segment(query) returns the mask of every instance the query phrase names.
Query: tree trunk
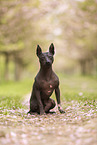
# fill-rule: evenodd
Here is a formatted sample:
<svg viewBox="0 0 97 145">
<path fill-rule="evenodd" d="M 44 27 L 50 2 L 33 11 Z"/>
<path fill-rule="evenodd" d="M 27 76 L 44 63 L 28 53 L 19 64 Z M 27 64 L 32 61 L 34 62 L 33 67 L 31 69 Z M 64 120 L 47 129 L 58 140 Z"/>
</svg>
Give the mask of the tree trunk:
<svg viewBox="0 0 97 145">
<path fill-rule="evenodd" d="M 82 75 L 86 75 L 86 61 L 85 60 L 81 60 L 80 62 L 81 70 Z"/>
<path fill-rule="evenodd" d="M 8 66 L 9 62 L 9 56 L 7 52 L 5 55 L 5 80 L 8 80 L 9 78 L 9 76 Z"/>
<path fill-rule="evenodd" d="M 20 79 L 21 75 L 21 66 L 17 55 L 16 53 L 14 58 L 15 68 L 15 80 L 18 81 Z"/>
<path fill-rule="evenodd" d="M 87 60 L 87 74 L 90 75 L 92 74 L 94 68 L 93 64 L 93 60 L 91 59 L 89 60 Z"/>
</svg>

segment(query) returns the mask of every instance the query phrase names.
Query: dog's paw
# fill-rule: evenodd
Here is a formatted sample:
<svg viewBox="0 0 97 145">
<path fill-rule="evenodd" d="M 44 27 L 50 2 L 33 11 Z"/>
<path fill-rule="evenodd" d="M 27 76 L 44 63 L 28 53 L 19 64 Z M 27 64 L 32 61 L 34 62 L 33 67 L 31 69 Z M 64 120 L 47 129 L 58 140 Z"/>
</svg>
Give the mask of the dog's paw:
<svg viewBox="0 0 97 145">
<path fill-rule="evenodd" d="M 60 113 L 66 113 L 59 104 L 58 106 L 58 109 Z"/>
<path fill-rule="evenodd" d="M 43 111 L 40 111 L 40 115 L 45 115 L 47 114 Z"/>
<path fill-rule="evenodd" d="M 32 115 L 34 113 L 30 111 L 26 113 Z"/>
<path fill-rule="evenodd" d="M 60 109 L 59 108 L 59 112 L 62 113 L 66 113 L 64 110 Z"/>
</svg>

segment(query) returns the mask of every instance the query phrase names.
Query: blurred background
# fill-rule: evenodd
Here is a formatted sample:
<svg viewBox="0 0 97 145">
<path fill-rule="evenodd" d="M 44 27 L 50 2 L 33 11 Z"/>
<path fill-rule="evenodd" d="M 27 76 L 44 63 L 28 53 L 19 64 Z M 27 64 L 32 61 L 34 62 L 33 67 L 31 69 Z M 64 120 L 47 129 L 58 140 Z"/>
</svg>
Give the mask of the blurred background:
<svg viewBox="0 0 97 145">
<path fill-rule="evenodd" d="M 97 0 L 0 0 L 0 143 L 5 145 L 22 144 L 20 145 L 29 144 L 39 144 L 50 144 L 51 142 L 55 144 L 79 144 L 77 145 L 86 144 L 90 145 L 96 144 L 97 140 L 97 130 L 97 86 Z M 52 42 L 55 47 L 55 53 L 53 67 L 54 70 L 59 77 L 60 83 L 61 103 L 64 110 L 66 110 L 66 114 L 61 116 L 57 113 L 53 116 L 46 116 L 40 117 L 36 115 L 27 116 L 27 112 L 29 111 L 29 104 L 30 96 L 32 89 L 34 79 L 39 69 L 39 61 L 36 55 L 36 49 L 39 44 L 43 52 L 48 51 L 49 47 Z M 56 101 L 55 96 L 53 92 L 52 98 Z"/>
<path fill-rule="evenodd" d="M 35 75 L 39 68 L 39 64 L 38 59 L 36 55 L 36 48 L 38 43 L 43 51 L 47 51 L 51 43 L 55 43 L 54 44 L 56 51 L 55 57 L 55 61 L 53 65 L 55 72 L 61 72 L 67 74 L 97 75 L 97 0 L 45 0 L 47 1 L 41 0 L 0 0 L 0 81 L 7 80 L 20 80 L 26 78 L 30 78 Z"/>
</svg>

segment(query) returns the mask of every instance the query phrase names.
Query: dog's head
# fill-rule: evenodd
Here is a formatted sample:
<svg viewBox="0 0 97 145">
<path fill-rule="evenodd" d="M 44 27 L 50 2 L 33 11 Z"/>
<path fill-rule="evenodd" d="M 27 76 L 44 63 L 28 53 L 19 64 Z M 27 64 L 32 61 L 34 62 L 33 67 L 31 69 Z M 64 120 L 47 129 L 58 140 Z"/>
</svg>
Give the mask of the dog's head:
<svg viewBox="0 0 97 145">
<path fill-rule="evenodd" d="M 46 67 L 49 68 L 52 64 L 54 60 L 53 56 L 55 52 L 54 51 L 54 47 L 53 43 L 52 43 L 49 48 L 49 52 L 42 53 L 42 50 L 38 44 L 37 47 L 36 53 L 39 59 L 40 63 L 42 67 Z"/>
</svg>

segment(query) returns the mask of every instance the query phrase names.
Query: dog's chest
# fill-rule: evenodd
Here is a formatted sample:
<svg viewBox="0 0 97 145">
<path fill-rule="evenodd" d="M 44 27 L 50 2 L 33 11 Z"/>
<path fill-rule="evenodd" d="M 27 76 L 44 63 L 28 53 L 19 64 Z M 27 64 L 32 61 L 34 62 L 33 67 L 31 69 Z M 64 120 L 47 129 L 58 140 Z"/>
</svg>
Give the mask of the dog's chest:
<svg viewBox="0 0 97 145">
<path fill-rule="evenodd" d="M 40 82 L 40 86 L 42 93 L 47 94 L 45 95 L 49 95 L 52 94 L 53 90 L 57 87 L 58 84 L 56 79 L 52 79 L 54 80 L 48 80 L 50 81 L 43 80 Z"/>
</svg>

